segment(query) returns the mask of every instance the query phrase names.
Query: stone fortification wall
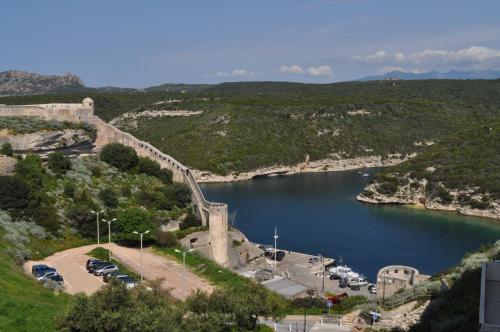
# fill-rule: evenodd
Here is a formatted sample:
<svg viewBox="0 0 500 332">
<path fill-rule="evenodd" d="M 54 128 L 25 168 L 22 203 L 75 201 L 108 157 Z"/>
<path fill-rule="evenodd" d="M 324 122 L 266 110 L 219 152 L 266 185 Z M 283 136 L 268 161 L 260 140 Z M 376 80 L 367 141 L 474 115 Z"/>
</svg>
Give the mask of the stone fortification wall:
<svg viewBox="0 0 500 332">
<path fill-rule="evenodd" d="M 50 104 L 10 106 L 0 105 L 0 116 L 35 116 L 50 120 L 89 123 L 97 129 L 97 136 L 94 149 L 99 150 L 105 145 L 111 143 L 120 143 L 134 149 L 139 156 L 149 158 L 158 162 L 162 168 L 166 168 L 172 171 L 174 181 L 186 183 L 191 192 L 193 201 L 204 225 L 208 226 L 211 240 L 209 241 L 211 248 L 212 256 L 217 263 L 224 265 L 228 263 L 227 254 L 228 242 L 227 238 L 228 226 L 228 208 L 226 204 L 209 202 L 205 198 L 190 170 L 172 157 L 163 153 L 149 143 L 140 140 L 128 133 L 124 132 L 93 115 L 93 101 L 87 98 L 80 104 Z"/>
</svg>

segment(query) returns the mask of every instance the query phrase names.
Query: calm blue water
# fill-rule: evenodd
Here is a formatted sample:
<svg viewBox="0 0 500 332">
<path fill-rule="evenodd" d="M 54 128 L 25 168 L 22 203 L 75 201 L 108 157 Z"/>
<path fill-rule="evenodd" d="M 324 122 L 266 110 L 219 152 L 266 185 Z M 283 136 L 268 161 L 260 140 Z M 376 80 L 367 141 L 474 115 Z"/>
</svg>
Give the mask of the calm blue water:
<svg viewBox="0 0 500 332">
<path fill-rule="evenodd" d="M 203 185 L 202 189 L 209 200 L 229 203 L 230 211 L 237 211 L 234 227 L 238 228 L 252 241 L 265 244 L 272 244 L 274 227 L 278 228 L 278 247 L 311 254 L 321 254 L 336 258 L 342 256 L 344 263 L 374 280 L 377 272 L 383 265 L 400 264 L 412 266 L 427 274 L 434 274 L 444 270 L 460 261 L 465 252 L 477 249 L 480 245 L 500 239 L 500 227 L 481 219 L 397 206 L 378 206 L 359 203 L 354 199 L 369 180 L 363 178 L 355 171 L 303 174 L 254 180 L 245 182 Z"/>
</svg>

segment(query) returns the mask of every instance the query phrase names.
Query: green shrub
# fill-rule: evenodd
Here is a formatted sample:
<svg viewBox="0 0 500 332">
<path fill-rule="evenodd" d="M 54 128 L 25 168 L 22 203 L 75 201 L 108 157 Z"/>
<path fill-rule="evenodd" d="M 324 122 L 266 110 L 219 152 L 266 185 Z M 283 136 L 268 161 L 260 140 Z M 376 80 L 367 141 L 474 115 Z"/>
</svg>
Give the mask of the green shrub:
<svg viewBox="0 0 500 332">
<path fill-rule="evenodd" d="M 19 209 L 23 209 L 27 207 L 29 203 L 30 193 L 30 189 L 28 185 L 18 177 L 8 176 L 0 176 L 0 210 Z"/>
<path fill-rule="evenodd" d="M 164 231 L 158 231 L 155 237 L 156 244 L 160 247 L 176 247 L 179 245 L 179 241 L 178 241 L 176 236 L 172 232 Z"/>
<path fill-rule="evenodd" d="M 144 243 L 152 243 L 157 230 L 157 226 L 153 224 L 151 213 L 143 209 L 132 207 L 122 210 L 118 213 L 117 220 L 114 224 L 114 232 L 116 240 L 123 242 L 137 245 L 139 242 L 139 235 L 133 233 L 135 232 L 141 232 L 149 231 L 149 233 L 144 236 Z"/>
<path fill-rule="evenodd" d="M 69 209 L 66 214 L 66 217 L 71 220 L 71 222 L 78 231 L 81 236 L 89 238 L 96 238 L 96 215 L 90 212 L 95 208 L 84 205 L 78 205 Z"/>
<path fill-rule="evenodd" d="M 123 171 L 126 171 L 131 169 L 137 165 L 139 160 L 137 155 L 135 151 L 130 147 L 117 143 L 112 143 L 103 147 L 100 156 L 101 160 Z"/>
<path fill-rule="evenodd" d="M 68 181 L 64 183 L 63 192 L 66 197 L 74 199 L 73 198 L 75 197 L 75 193 L 76 189 L 74 182 L 72 182 Z"/>
<path fill-rule="evenodd" d="M 3 144 L 2 145 L 0 148 L 0 154 L 6 155 L 7 156 L 11 156 L 13 155 L 13 151 L 12 147 L 10 143 L 7 142 Z"/>
<path fill-rule="evenodd" d="M 114 208 L 118 207 L 118 199 L 115 193 L 112 188 L 108 187 L 103 189 L 99 192 L 99 198 L 107 208 Z"/>
<path fill-rule="evenodd" d="M 67 171 L 71 169 L 71 163 L 68 157 L 67 157 L 61 152 L 54 152 L 49 155 L 48 160 L 48 165 L 49 169 L 53 171 L 55 174 L 62 175 L 66 173 Z"/>
<path fill-rule="evenodd" d="M 183 230 L 192 227 L 197 227 L 202 226 L 202 222 L 195 214 L 191 213 L 190 212 L 180 224 L 179 226 L 180 230 Z"/>
<path fill-rule="evenodd" d="M 166 168 L 162 169 L 159 163 L 148 158 L 139 157 L 138 170 L 141 173 L 156 177 L 166 184 L 172 183 L 172 172 Z"/>
</svg>

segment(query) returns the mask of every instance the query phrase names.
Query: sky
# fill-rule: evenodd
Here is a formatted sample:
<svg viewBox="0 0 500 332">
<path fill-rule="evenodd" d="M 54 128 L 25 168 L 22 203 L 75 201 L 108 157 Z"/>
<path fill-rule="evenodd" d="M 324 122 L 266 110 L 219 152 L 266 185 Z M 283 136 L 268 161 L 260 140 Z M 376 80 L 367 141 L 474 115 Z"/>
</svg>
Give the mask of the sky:
<svg viewBox="0 0 500 332">
<path fill-rule="evenodd" d="M 214 83 L 226 81 L 292 81 L 321 83 L 351 80 L 398 70 L 409 72 L 500 69 L 500 0 L 300 0 L 226 0 L 139 1 L 117 0 L 48 0 L 44 1 L 2 0 L 0 26 L 0 71 L 15 69 L 48 74 L 72 73 L 80 76 L 88 86 L 116 86 L 140 88 L 165 83 Z"/>
</svg>

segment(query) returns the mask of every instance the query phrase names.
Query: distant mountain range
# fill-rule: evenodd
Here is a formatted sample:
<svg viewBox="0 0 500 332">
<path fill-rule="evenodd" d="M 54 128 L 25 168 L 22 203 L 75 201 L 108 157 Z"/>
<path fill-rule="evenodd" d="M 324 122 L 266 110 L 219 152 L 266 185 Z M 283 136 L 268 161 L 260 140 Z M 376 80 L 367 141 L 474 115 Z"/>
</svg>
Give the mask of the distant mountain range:
<svg viewBox="0 0 500 332">
<path fill-rule="evenodd" d="M 421 73 L 415 73 L 398 71 L 394 71 L 387 73 L 383 75 L 374 76 L 370 76 L 360 79 L 361 81 L 380 80 L 388 80 L 392 79 L 407 80 L 415 80 L 438 79 L 496 79 L 500 78 L 500 71 L 493 70 L 475 71 L 460 71 L 452 70 L 444 73 L 436 71 L 427 72 Z"/>
<path fill-rule="evenodd" d="M 124 93 L 131 92 L 175 92 L 180 93 L 199 92 L 212 86 L 208 84 L 194 84 L 170 83 L 141 89 L 117 87 L 110 86 L 94 88 L 85 86 L 83 80 L 76 75 L 68 73 L 61 76 L 55 75 L 45 75 L 23 71 L 13 70 L 0 72 L 0 96 L 29 95 L 34 95 L 67 92 L 120 92 Z"/>
</svg>

